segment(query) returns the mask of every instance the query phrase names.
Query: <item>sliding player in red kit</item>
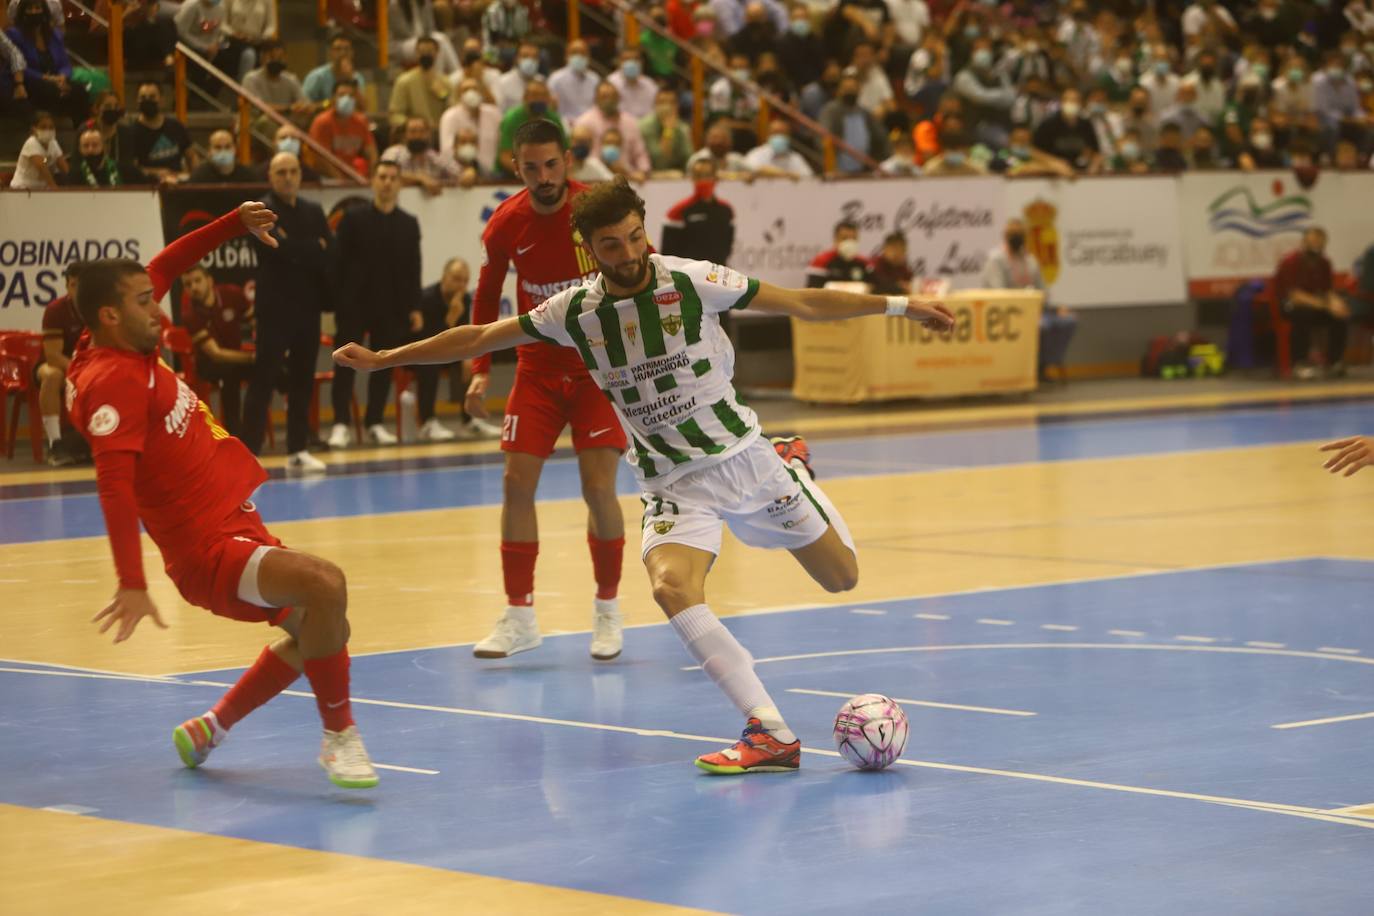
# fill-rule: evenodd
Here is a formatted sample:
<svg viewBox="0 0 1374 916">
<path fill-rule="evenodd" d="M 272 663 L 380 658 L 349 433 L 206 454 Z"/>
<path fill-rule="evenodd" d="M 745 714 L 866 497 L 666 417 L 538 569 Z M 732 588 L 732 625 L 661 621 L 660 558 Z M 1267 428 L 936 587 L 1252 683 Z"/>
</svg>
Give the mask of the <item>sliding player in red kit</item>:
<svg viewBox="0 0 1374 916">
<path fill-rule="evenodd" d="M 614 659 L 622 651 L 622 621 L 617 598 L 624 543 L 624 521 L 614 488 L 619 460 L 627 445 L 625 433 L 607 398 L 591 378 L 577 352 L 540 342 L 519 346 L 516 378 L 507 401 L 501 446 L 505 454 L 501 558 L 508 607 L 493 632 L 473 648 L 479 658 L 501 658 L 537 647 L 542 642 L 533 606 L 534 571 L 538 550 L 538 531 L 534 500 L 543 465 L 564 427 L 571 424 L 584 498 L 589 510 L 588 539 L 596 585 L 591 655 L 598 660 Z M 593 259 L 574 234 L 570 218 L 572 201 L 586 186 L 566 179 L 572 160 L 559 126 L 537 119 L 516 130 L 513 147 L 514 165 L 526 188 L 502 203 L 489 220 L 482 237 L 483 257 L 473 308 L 473 325 L 495 322 L 509 262 L 516 264 L 518 312 L 524 314 L 561 290 L 575 286 L 597 271 Z M 484 418 L 490 356 L 474 360 L 474 375 L 467 395 L 467 411 Z"/>
<path fill-rule="evenodd" d="M 346 585 L 343 573 L 328 561 L 285 548 L 266 530 L 249 497 L 268 476 L 248 449 L 216 423 L 207 406 L 158 357 L 160 300 L 176 278 L 225 241 L 248 231 L 275 248 L 275 215 L 261 203 L 249 202 L 167 247 L 145 269 L 132 259 L 100 260 L 84 265 L 76 306 L 92 336 L 74 354 L 67 374 L 66 395 L 72 420 L 89 438 L 96 463 L 98 491 L 120 583 L 112 603 L 97 615 L 102 634 L 117 624 L 115 643 L 128 639 L 143 616 L 166 628 L 145 587 L 139 530 L 140 519 L 162 554 L 167 573 L 187 601 L 226 618 L 277 625 L 287 633 L 265 648 L 253 665 L 210 711 L 174 729 L 174 743 L 186 767 L 200 766 L 236 722 L 290 686 L 303 672 L 311 684 L 325 729 L 319 762 L 336 786 L 367 789 L 379 781 L 351 716 Z"/>
</svg>

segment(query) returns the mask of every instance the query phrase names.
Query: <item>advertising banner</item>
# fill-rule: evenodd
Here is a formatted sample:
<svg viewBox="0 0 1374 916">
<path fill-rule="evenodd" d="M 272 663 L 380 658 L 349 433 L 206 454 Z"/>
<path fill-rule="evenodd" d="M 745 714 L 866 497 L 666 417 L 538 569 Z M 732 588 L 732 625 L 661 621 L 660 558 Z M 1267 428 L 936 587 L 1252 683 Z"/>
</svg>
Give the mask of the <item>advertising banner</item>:
<svg viewBox="0 0 1374 916">
<path fill-rule="evenodd" d="M 873 316 L 837 322 L 792 322 L 795 373 L 792 392 L 797 399 L 821 403 L 852 403 L 916 397 L 932 398 L 1033 390 L 1036 385 L 1039 321 L 1044 298 L 1038 291 L 966 290 L 952 293 L 947 303 L 956 316 L 956 327 L 949 333 L 939 335 L 907 319 Z"/>
<path fill-rule="evenodd" d="M 1183 243 L 1180 238 L 1176 179 L 1167 177 L 1124 177 L 1101 180 L 1020 179 L 1003 182 L 1007 218 L 1018 217 L 1026 223 L 1028 249 L 1040 264 L 1051 305 L 1085 307 L 1177 303 L 1185 300 Z"/>
<path fill-rule="evenodd" d="M 1303 230 L 1316 224 L 1328 230 L 1327 254 L 1337 272 L 1349 272 L 1362 251 L 1374 240 L 1374 224 L 1364 209 L 1374 192 L 1374 175 L 1354 173 L 1320 173 L 1310 185 L 1299 182 L 1291 172 L 1216 172 L 1184 174 L 1180 179 L 1179 206 L 1190 295 L 1201 298 L 1226 297 L 1244 280 L 1272 276 L 1281 258 L 1298 247 Z"/>
<path fill-rule="evenodd" d="M 69 261 L 127 257 L 144 261 L 162 248 L 162 232 L 157 195 L 151 190 L 7 192 L 0 196 L 0 329 L 40 331 L 43 306 L 65 292 L 62 270 Z"/>
</svg>

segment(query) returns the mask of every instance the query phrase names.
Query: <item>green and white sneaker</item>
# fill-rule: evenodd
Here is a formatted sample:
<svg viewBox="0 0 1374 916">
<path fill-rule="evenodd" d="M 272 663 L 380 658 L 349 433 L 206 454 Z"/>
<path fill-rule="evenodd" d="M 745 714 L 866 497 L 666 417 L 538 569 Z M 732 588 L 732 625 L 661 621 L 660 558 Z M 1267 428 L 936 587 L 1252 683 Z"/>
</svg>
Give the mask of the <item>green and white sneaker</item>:
<svg viewBox="0 0 1374 916">
<path fill-rule="evenodd" d="M 355 789 L 376 787 L 379 780 L 356 726 L 350 726 L 339 732 L 324 730 L 320 755 L 318 761 L 334 785 L 343 788 Z"/>
<path fill-rule="evenodd" d="M 213 712 L 208 713 L 188 720 L 177 727 L 173 735 L 174 745 L 182 761 L 187 768 L 196 768 L 206 761 L 211 751 L 221 743 L 227 735 L 227 731 L 221 728 Z"/>
</svg>

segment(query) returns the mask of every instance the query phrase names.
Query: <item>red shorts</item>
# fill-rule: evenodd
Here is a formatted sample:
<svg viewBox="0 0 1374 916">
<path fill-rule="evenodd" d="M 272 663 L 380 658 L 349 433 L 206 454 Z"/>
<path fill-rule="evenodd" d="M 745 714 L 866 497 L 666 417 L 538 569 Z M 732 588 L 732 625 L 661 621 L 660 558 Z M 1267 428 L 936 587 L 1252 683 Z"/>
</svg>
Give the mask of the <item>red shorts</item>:
<svg viewBox="0 0 1374 916">
<path fill-rule="evenodd" d="M 613 448 L 623 452 L 627 446 L 626 436 L 611 403 L 588 374 L 573 376 L 533 372 L 517 368 L 514 384 L 507 400 L 501 443 L 502 451 L 524 453 L 546 458 L 554 451 L 555 441 L 567 425 L 571 424 L 574 451 L 579 452 L 591 448 Z"/>
<path fill-rule="evenodd" d="M 252 502 L 246 502 L 221 524 L 217 532 L 191 549 L 180 553 L 164 552 L 165 570 L 185 600 L 194 605 L 208 609 L 217 615 L 246 622 L 264 622 L 277 626 L 290 612 L 290 608 L 265 608 L 241 600 L 238 596 L 239 582 L 245 567 L 255 550 L 260 546 L 283 547 L 282 542 L 267 531 Z"/>
</svg>

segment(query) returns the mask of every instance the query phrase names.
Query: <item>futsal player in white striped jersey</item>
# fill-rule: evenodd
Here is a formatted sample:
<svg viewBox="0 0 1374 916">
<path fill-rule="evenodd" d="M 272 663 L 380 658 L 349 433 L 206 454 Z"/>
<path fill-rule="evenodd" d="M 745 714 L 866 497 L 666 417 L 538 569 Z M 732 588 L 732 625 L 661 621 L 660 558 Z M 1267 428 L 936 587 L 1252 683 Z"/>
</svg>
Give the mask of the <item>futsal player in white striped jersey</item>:
<svg viewBox="0 0 1374 916">
<path fill-rule="evenodd" d="M 537 340 L 575 348 L 614 408 L 633 446 L 626 457 L 639 479 L 644 507 L 642 552 L 656 600 L 691 655 L 748 720 L 742 736 L 733 746 L 697 758 L 696 765 L 712 774 L 790 771 L 798 768 L 801 746 L 753 669 L 753 657 L 718 620 L 706 604 L 705 579 L 720 548 L 723 523 L 746 545 L 789 550 L 817 583 L 830 592 L 848 591 L 858 582 L 856 548 L 842 518 L 812 478 L 801 439 L 763 440 L 755 413 L 739 401 L 732 384 L 734 352 L 717 318 L 724 311 L 746 308 L 814 321 L 887 314 L 915 320 L 940 332 L 954 327 L 954 316 L 940 303 L 818 289 L 783 289 L 744 276 L 724 266 L 649 253 L 642 200 L 623 178 L 587 189 L 574 203 L 573 222 L 589 245 L 602 273 L 577 287 L 557 293 L 530 312 L 491 324 L 452 328 L 430 338 L 378 354 L 352 343 L 334 352 L 336 362 L 362 369 L 454 362 Z"/>
</svg>

